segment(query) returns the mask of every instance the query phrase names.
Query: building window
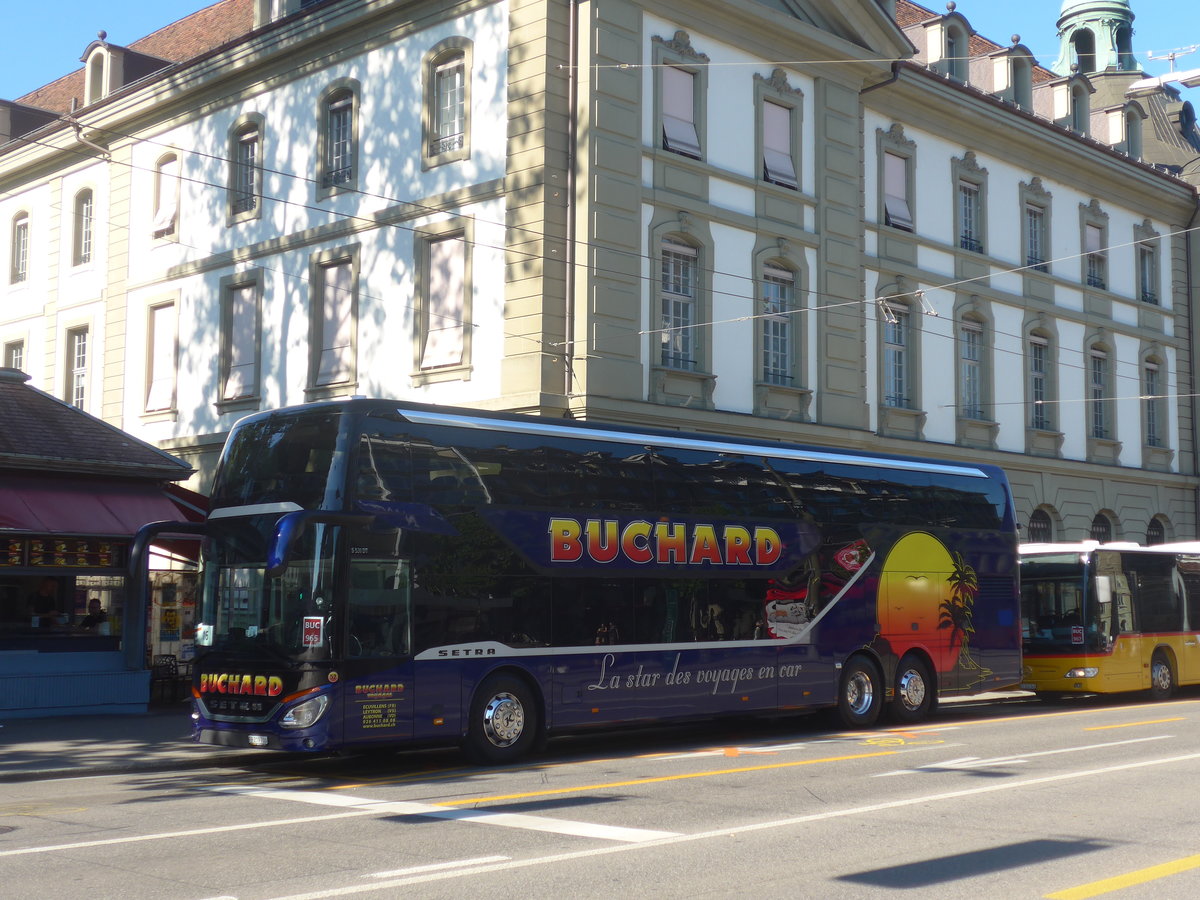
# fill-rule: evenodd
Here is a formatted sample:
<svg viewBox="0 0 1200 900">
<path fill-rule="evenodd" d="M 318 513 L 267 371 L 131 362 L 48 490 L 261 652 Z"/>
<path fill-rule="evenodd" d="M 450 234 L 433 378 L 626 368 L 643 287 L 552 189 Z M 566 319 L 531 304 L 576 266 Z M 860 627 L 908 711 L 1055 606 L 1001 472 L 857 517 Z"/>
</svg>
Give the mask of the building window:
<svg viewBox="0 0 1200 900">
<path fill-rule="evenodd" d="M 12 369 L 23 370 L 25 362 L 24 355 L 24 340 L 19 340 L 6 343 L 4 347 L 4 367 Z"/>
<path fill-rule="evenodd" d="M 696 332 L 698 256 L 695 248 L 665 240 L 661 249 L 660 284 L 661 291 L 662 345 L 661 364 L 667 368 L 694 371 L 698 369 Z"/>
<path fill-rule="evenodd" d="M 465 67 L 462 55 L 457 54 L 439 64 L 434 71 L 435 112 L 433 142 L 429 154 L 435 156 L 461 149 L 464 143 L 465 125 Z"/>
<path fill-rule="evenodd" d="M 427 168 L 469 158 L 470 152 L 471 126 L 473 45 L 469 38 L 455 36 L 441 41 L 426 54 L 423 65 L 424 101 L 422 112 L 423 142 L 423 166 Z"/>
<path fill-rule="evenodd" d="M 771 101 L 763 101 L 762 109 L 763 178 L 767 181 L 794 189 L 799 188 L 793 152 L 793 110 Z"/>
<path fill-rule="evenodd" d="M 1164 426 L 1162 386 L 1159 365 L 1154 361 L 1145 361 L 1143 369 L 1143 392 L 1145 441 L 1146 447 L 1165 447 L 1165 430 Z"/>
<path fill-rule="evenodd" d="M 1156 250 L 1154 246 L 1145 243 L 1137 245 L 1139 295 L 1140 301 L 1157 305 L 1159 301 L 1157 286 L 1158 279 Z"/>
<path fill-rule="evenodd" d="M 93 193 L 91 189 L 83 189 L 76 194 L 74 205 L 74 222 L 72 255 L 73 265 L 78 266 L 89 264 L 92 260 L 93 246 L 93 222 L 94 212 Z"/>
<path fill-rule="evenodd" d="M 1076 85 L 1071 88 L 1070 99 L 1070 110 L 1071 128 L 1079 134 L 1087 135 L 1089 131 L 1090 119 L 1089 101 L 1087 91 L 1082 85 Z"/>
<path fill-rule="evenodd" d="M 351 90 L 340 88 L 331 92 L 323 104 L 324 124 L 322 135 L 323 147 L 320 185 L 324 188 L 339 188 L 351 185 L 355 177 L 355 101 L 356 95 Z"/>
<path fill-rule="evenodd" d="M 1032 83 L 1033 59 L 1021 52 L 1010 57 L 1010 73 L 1013 101 L 1022 109 L 1028 111 L 1032 109 Z"/>
<path fill-rule="evenodd" d="M 1125 133 L 1125 144 L 1126 152 L 1132 159 L 1140 159 L 1143 153 L 1142 138 L 1142 118 L 1136 110 L 1131 109 L 1126 112 L 1124 117 Z"/>
<path fill-rule="evenodd" d="M 173 409 L 175 405 L 175 395 L 177 360 L 176 306 L 172 303 L 155 305 L 149 309 L 147 360 L 148 364 L 145 411 L 154 412 Z"/>
<path fill-rule="evenodd" d="M 159 159 L 155 167 L 154 202 L 154 210 L 151 230 L 154 237 L 166 237 L 176 233 L 179 187 L 179 160 L 175 154 L 168 154 Z"/>
<path fill-rule="evenodd" d="M 693 73 L 675 66 L 666 66 L 662 71 L 662 136 L 664 149 L 697 159 L 701 158 L 701 148 L 695 120 L 695 77 Z"/>
<path fill-rule="evenodd" d="M 1027 534 L 1027 541 L 1031 543 L 1048 543 L 1053 541 L 1053 529 L 1051 517 L 1044 510 L 1038 509 L 1031 514 L 1028 525 Z"/>
<path fill-rule="evenodd" d="M 961 181 L 958 186 L 959 238 L 959 247 L 978 253 L 983 253 L 980 187 L 972 182 Z"/>
<path fill-rule="evenodd" d="M 1049 342 L 1045 338 L 1035 335 L 1029 338 L 1028 348 L 1030 416 L 1029 423 L 1030 427 L 1037 430 L 1048 431 L 1053 429 L 1053 419 L 1051 413 L 1051 405 L 1052 397 L 1049 364 Z"/>
<path fill-rule="evenodd" d="M 907 231 L 914 231 L 914 223 L 909 200 L 909 174 L 910 158 L 888 151 L 884 155 L 883 171 L 885 222 L 889 226 Z"/>
<path fill-rule="evenodd" d="M 224 287 L 222 301 L 221 400 L 225 402 L 249 399 L 259 395 L 260 359 L 259 352 L 261 323 L 258 285 L 254 282 L 228 284 Z"/>
<path fill-rule="evenodd" d="M 65 395 L 64 399 L 73 406 L 85 409 L 87 383 L 89 344 L 87 327 L 80 327 L 68 331 L 66 336 Z"/>
<path fill-rule="evenodd" d="M 236 127 L 231 137 L 231 171 L 229 197 L 231 220 L 257 217 L 260 211 L 262 188 L 262 130 L 260 121 L 250 121 Z"/>
<path fill-rule="evenodd" d="M 11 241 L 10 280 L 12 284 L 24 283 L 28 278 L 29 250 L 30 233 L 29 215 L 24 212 L 19 212 L 12 221 Z"/>
<path fill-rule="evenodd" d="M 1094 438 L 1107 439 L 1110 434 L 1109 370 L 1110 371 L 1108 355 L 1104 350 L 1093 348 L 1089 354 L 1089 405 L 1090 435 Z"/>
<path fill-rule="evenodd" d="M 1102 513 L 1098 513 L 1094 518 L 1091 525 L 1090 534 L 1090 538 L 1103 543 L 1111 541 L 1112 537 L 1112 522 Z"/>
<path fill-rule="evenodd" d="M 356 322 L 356 292 L 354 259 L 343 257 L 316 262 L 314 276 L 313 344 L 314 362 L 311 383 L 313 387 L 321 388 L 350 384 L 355 378 Z"/>
<path fill-rule="evenodd" d="M 1044 208 L 1028 203 L 1025 208 L 1026 248 L 1026 254 L 1025 265 L 1037 271 L 1048 272 L 1047 257 L 1046 213 Z"/>
<path fill-rule="evenodd" d="M 1146 534 L 1146 545 L 1151 546 L 1164 543 L 1166 539 L 1165 528 L 1162 521 L 1157 517 L 1152 519 L 1148 522 Z"/>
<path fill-rule="evenodd" d="M 1085 227 L 1085 249 L 1086 285 L 1105 290 L 1107 286 L 1107 258 L 1104 246 L 1104 232 L 1102 227 L 1088 223 Z"/>
<path fill-rule="evenodd" d="M 961 415 L 965 418 L 980 420 L 984 420 L 983 399 L 983 362 L 982 358 L 983 338 L 982 326 L 979 322 L 967 321 L 961 324 L 959 335 L 959 382 Z"/>
<path fill-rule="evenodd" d="M 465 360 L 465 343 L 467 308 L 466 279 L 467 245 L 462 234 L 452 234 L 427 241 L 428 265 L 423 307 L 424 321 L 420 366 L 423 370 L 451 366 L 461 366 Z"/>
<path fill-rule="evenodd" d="M 947 75 L 954 80 L 965 83 L 968 81 L 968 43 L 966 34 L 957 26 L 947 23 L 945 27 L 945 70 Z"/>
<path fill-rule="evenodd" d="M 909 335 L 910 315 L 906 307 L 888 305 L 883 325 L 883 402 L 885 406 L 900 408 L 913 408 L 909 393 L 908 367 L 909 363 Z"/>
<path fill-rule="evenodd" d="M 768 266 L 763 273 L 761 289 L 762 308 L 760 313 L 762 366 L 761 377 L 764 383 L 779 385 L 792 385 L 795 366 L 795 277 L 791 271 Z"/>
</svg>

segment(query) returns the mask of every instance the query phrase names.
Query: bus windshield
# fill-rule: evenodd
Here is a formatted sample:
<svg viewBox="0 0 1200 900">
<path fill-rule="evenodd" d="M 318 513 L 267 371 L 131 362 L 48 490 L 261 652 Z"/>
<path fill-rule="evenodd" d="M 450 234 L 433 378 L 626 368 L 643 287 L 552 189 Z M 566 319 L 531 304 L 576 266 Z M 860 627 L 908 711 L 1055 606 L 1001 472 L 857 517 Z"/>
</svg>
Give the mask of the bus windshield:
<svg viewBox="0 0 1200 900">
<path fill-rule="evenodd" d="M 326 660 L 332 655 L 333 637 L 330 626 L 334 616 L 334 554 L 337 526 L 317 524 L 299 536 L 286 569 L 276 578 L 267 575 L 267 552 L 278 516 L 258 515 L 212 522 L 201 553 L 202 589 L 197 628 L 197 647 L 218 650 L 240 657 L 268 657 L 287 662 Z"/>
</svg>

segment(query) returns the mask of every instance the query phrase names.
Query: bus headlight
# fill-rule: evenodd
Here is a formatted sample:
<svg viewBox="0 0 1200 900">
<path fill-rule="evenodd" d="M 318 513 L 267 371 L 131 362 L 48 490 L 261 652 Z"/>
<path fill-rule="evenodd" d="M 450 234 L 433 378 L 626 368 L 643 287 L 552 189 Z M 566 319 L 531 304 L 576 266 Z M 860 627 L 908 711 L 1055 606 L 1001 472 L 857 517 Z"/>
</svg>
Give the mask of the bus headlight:
<svg viewBox="0 0 1200 900">
<path fill-rule="evenodd" d="M 1080 667 L 1069 670 L 1064 676 L 1066 679 L 1087 678 L 1095 677 L 1098 673 L 1098 667 Z"/>
<path fill-rule="evenodd" d="M 307 728 L 314 724 L 321 716 L 327 708 L 329 697 L 323 694 L 292 707 L 281 719 L 279 724 L 285 728 Z"/>
</svg>

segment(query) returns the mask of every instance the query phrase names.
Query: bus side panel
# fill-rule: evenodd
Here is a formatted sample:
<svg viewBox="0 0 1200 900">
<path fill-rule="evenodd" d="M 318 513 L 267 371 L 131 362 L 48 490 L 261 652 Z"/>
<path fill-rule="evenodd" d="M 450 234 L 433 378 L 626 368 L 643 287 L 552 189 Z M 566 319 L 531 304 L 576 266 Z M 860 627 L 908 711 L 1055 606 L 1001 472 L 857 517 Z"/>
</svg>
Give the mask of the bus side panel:
<svg viewBox="0 0 1200 900">
<path fill-rule="evenodd" d="M 414 699 L 414 665 L 412 661 L 377 671 L 350 675 L 347 671 L 353 663 L 348 661 L 343 668 L 341 683 L 341 710 L 343 726 L 342 743 L 347 746 L 359 746 L 372 744 L 401 743 L 413 737 Z"/>
<path fill-rule="evenodd" d="M 643 722 L 774 709 L 778 706 L 777 645 L 763 644 L 757 646 L 686 649 L 628 650 L 620 647 L 575 655 L 556 656 L 551 696 L 553 728 L 565 729 L 619 722 Z"/>
</svg>

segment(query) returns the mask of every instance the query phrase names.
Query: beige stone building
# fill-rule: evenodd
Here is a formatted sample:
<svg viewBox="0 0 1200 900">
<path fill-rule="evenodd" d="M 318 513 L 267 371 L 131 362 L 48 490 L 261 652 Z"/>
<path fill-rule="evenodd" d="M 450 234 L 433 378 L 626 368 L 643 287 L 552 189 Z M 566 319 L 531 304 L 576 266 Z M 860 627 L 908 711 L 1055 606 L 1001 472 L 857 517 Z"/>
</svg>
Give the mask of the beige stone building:
<svg viewBox="0 0 1200 900">
<path fill-rule="evenodd" d="M 1009 471 L 1022 522 L 1037 537 L 1149 540 L 1197 537 L 1195 409 L 1196 194 L 1145 129 L 1156 108 L 1105 87 L 1139 76 L 1078 69 L 1061 76 L 1027 52 L 977 36 L 961 11 L 938 13 L 905 1 L 470 0 L 418 5 L 404 0 L 225 0 L 125 47 L 101 37 L 84 48 L 81 70 L 0 107 L 0 338 L 8 365 L 28 372 L 36 385 L 190 462 L 202 492 L 231 423 L 253 409 L 361 394 L 996 463 Z"/>
</svg>

